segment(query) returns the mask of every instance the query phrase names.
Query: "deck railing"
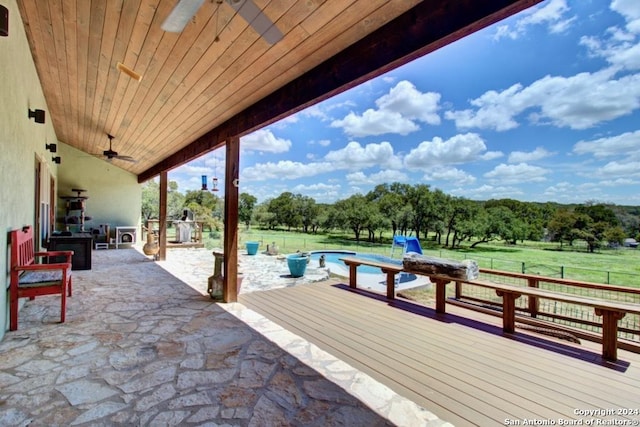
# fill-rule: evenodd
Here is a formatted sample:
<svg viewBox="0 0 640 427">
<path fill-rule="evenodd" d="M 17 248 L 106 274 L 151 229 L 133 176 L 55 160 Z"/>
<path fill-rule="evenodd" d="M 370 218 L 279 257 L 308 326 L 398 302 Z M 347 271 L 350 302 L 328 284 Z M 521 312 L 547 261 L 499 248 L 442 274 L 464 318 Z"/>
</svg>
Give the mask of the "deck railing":
<svg viewBox="0 0 640 427">
<path fill-rule="evenodd" d="M 609 301 L 640 304 L 640 288 L 627 287 L 586 282 L 510 272 L 481 268 L 480 273 L 481 279 L 518 286 L 533 287 L 556 292 Z M 517 300 L 517 309 L 519 315 L 524 315 L 581 330 L 592 332 L 600 332 L 602 327 L 602 321 L 600 316 L 596 316 L 594 310 L 584 306 L 562 303 L 541 298 L 523 296 Z M 466 283 L 456 282 L 455 291 L 455 299 L 462 301 L 468 301 L 489 308 L 493 308 L 501 305 L 502 299 L 489 289 L 483 288 Z M 640 346 L 640 315 L 628 314 L 619 321 L 618 337 L 630 341 Z"/>
</svg>

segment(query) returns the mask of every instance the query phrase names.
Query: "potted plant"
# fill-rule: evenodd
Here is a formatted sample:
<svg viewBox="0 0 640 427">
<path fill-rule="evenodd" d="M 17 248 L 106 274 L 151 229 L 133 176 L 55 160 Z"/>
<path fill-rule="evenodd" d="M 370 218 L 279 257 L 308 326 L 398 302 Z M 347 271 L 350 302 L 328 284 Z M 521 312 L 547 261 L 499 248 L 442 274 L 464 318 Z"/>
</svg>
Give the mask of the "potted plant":
<svg viewBox="0 0 640 427">
<path fill-rule="evenodd" d="M 305 273 L 308 260 L 309 257 L 303 254 L 299 253 L 295 253 L 287 256 L 287 261 L 288 267 L 292 277 L 302 277 Z"/>
</svg>

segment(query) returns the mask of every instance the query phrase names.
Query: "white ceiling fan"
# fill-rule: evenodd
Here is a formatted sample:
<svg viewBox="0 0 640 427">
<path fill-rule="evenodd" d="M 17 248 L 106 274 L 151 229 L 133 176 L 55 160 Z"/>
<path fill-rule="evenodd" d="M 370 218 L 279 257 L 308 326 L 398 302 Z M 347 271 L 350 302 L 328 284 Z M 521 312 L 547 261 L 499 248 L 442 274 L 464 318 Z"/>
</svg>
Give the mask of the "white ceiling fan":
<svg viewBox="0 0 640 427">
<path fill-rule="evenodd" d="M 268 43 L 272 45 L 276 43 L 282 39 L 283 35 L 277 27 L 262 11 L 252 0 L 225 0 L 242 18 L 246 20 L 253 29 Z M 189 21 L 193 18 L 205 0 L 179 0 L 177 4 L 163 23 L 161 27 L 164 31 L 171 32 L 181 32 Z M 218 4 L 222 4 L 222 0 L 217 0 Z"/>
</svg>

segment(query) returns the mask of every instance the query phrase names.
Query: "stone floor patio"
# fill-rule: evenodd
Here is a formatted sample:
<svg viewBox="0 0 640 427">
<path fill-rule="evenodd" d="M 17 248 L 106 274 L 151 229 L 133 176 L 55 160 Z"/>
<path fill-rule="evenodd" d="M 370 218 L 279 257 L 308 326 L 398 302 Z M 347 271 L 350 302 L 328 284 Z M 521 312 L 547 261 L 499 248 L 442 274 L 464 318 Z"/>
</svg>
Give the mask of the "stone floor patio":
<svg viewBox="0 0 640 427">
<path fill-rule="evenodd" d="M 19 315 L 19 331 L 7 332 L 0 346 L 0 426 L 132 425 L 283 426 L 329 426 L 444 425 L 433 414 L 396 394 L 367 376 L 239 304 L 217 304 L 206 295 L 206 278 L 212 273 L 213 257 L 208 250 L 170 250 L 167 261 L 154 262 L 136 249 L 93 251 L 93 270 L 74 272 L 74 295 L 68 301 L 67 322 L 59 324 L 59 296 L 45 296 L 26 302 Z M 249 260 L 240 255 L 240 267 L 244 274 L 243 291 L 249 292 L 273 280 L 282 286 L 294 285 L 278 268 L 277 260 Z"/>
</svg>

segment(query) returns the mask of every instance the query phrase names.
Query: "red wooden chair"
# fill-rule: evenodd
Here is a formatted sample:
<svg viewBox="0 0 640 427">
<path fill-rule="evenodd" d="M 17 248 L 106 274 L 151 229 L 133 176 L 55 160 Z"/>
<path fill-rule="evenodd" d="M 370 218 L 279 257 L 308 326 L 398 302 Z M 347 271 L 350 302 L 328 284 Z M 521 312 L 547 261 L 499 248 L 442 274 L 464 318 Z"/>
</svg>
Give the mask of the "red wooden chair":
<svg viewBox="0 0 640 427">
<path fill-rule="evenodd" d="M 61 322 L 65 322 L 66 296 L 72 296 L 72 268 L 71 259 L 74 251 L 34 252 L 33 230 L 31 226 L 27 226 L 20 229 L 10 231 L 11 257 L 10 284 L 10 331 L 18 330 L 18 304 L 19 298 L 28 297 L 32 300 L 37 296 L 56 294 L 61 294 Z M 35 264 L 36 257 L 48 258 L 53 257 L 64 257 L 67 262 L 44 264 Z M 46 260 L 52 262 L 55 260 Z"/>
</svg>

